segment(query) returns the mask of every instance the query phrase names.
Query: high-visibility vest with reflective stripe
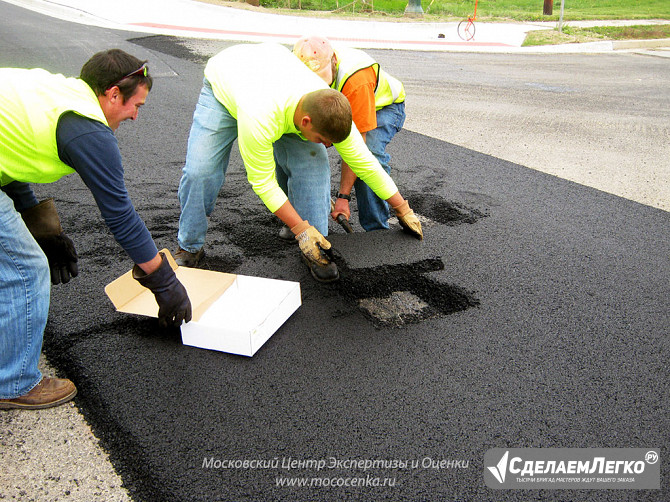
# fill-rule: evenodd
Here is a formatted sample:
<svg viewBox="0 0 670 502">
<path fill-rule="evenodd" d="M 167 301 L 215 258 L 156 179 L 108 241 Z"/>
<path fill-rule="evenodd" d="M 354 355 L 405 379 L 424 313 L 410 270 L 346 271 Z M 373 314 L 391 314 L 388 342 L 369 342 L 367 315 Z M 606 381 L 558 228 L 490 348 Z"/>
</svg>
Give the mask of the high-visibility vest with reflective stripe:
<svg viewBox="0 0 670 502">
<path fill-rule="evenodd" d="M 336 75 L 333 83 L 331 87 L 341 92 L 344 86 L 350 77 L 359 70 L 372 67 L 376 73 L 377 79 L 375 90 L 375 107 L 378 110 L 390 104 L 403 102 L 406 96 L 403 84 L 398 80 L 390 75 L 381 68 L 377 62 L 364 52 L 356 49 L 342 47 L 335 50 L 338 62 Z"/>
<path fill-rule="evenodd" d="M 90 87 L 82 80 L 48 72 L 41 69 L 25 69 L 3 68 L 0 72 L 0 184 L 4 185 L 13 181 L 37 183 L 49 183 L 75 171 L 59 159 L 56 136 L 56 129 L 59 119 L 63 113 L 70 111 L 108 125 L 98 99 Z"/>
</svg>

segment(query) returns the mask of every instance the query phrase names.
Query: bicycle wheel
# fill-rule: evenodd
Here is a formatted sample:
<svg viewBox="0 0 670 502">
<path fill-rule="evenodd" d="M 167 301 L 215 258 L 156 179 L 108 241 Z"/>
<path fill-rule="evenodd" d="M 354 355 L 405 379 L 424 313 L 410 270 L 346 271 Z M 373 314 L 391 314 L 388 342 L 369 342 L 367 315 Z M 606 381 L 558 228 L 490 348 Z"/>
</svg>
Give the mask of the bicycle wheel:
<svg viewBox="0 0 670 502">
<path fill-rule="evenodd" d="M 473 39 L 475 35 L 475 26 L 474 22 L 470 19 L 461 21 L 458 25 L 457 30 L 459 36 L 462 40 L 469 41 Z"/>
</svg>

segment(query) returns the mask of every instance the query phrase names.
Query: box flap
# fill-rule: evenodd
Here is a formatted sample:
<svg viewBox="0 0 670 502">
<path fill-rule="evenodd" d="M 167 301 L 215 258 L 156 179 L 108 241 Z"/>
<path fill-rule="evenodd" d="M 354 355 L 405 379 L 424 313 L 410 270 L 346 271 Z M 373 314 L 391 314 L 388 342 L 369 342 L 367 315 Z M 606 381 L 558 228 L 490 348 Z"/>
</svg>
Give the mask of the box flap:
<svg viewBox="0 0 670 502">
<path fill-rule="evenodd" d="M 175 271 L 177 277 L 187 290 L 192 306 L 192 319 L 197 322 L 203 314 L 220 295 L 235 281 L 236 275 L 219 272 L 178 266 L 167 249 L 160 250 L 165 254 L 171 266 Z M 158 317 L 158 306 L 152 292 L 141 285 L 132 276 L 132 270 L 108 284 L 105 288 L 105 292 L 118 311 L 128 313 L 154 317 Z"/>
</svg>

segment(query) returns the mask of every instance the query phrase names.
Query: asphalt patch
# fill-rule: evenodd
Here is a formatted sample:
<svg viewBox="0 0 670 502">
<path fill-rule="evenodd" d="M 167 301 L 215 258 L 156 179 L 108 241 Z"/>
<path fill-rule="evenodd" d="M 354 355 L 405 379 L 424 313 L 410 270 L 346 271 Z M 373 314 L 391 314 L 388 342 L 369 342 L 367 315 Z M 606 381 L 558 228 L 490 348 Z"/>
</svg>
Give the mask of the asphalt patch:
<svg viewBox="0 0 670 502">
<path fill-rule="evenodd" d="M 441 282 L 427 276 L 426 273 L 444 270 L 444 264 L 441 257 L 435 255 L 439 250 L 402 231 L 398 225 L 392 225 L 389 230 L 349 234 L 336 234 L 329 237 L 341 277 L 337 285 L 339 292 L 352 302 L 376 327 L 396 327 L 461 311 L 480 304 L 473 293 L 457 285 Z M 465 212 L 458 211 L 459 217 L 449 221 L 450 225 L 461 223 L 465 220 L 460 217 Z M 435 230 L 425 230 L 426 239 L 430 240 Z"/>
<path fill-rule="evenodd" d="M 489 214 L 488 210 L 468 207 L 465 203 L 456 201 L 449 201 L 438 195 L 422 192 L 408 192 L 405 196 L 411 203 L 412 209 L 418 214 L 428 218 L 432 221 L 451 226 L 465 223 L 472 224 L 485 217 Z"/>
<path fill-rule="evenodd" d="M 333 251 L 340 265 L 351 271 L 381 267 L 381 266 L 410 264 L 428 259 L 439 258 L 440 251 L 411 235 L 401 230 L 400 225 L 392 225 L 389 230 L 381 230 L 369 232 L 358 232 L 351 234 L 345 233 L 329 234 L 328 239 L 332 246 Z"/>
<path fill-rule="evenodd" d="M 443 270 L 444 266 L 440 258 L 424 260 L 407 265 L 389 265 L 351 271 L 339 261 L 341 278 L 338 286 L 344 296 L 355 301 L 359 308 L 377 328 L 396 327 L 420 322 L 424 320 L 457 312 L 479 305 L 479 301 L 475 298 L 474 294 L 456 285 L 442 283 L 425 276 L 425 272 Z"/>
<path fill-rule="evenodd" d="M 407 291 L 395 291 L 388 296 L 383 298 L 366 298 L 359 300 L 359 307 L 363 309 L 371 315 L 383 322 L 388 322 L 392 321 L 401 322 L 403 317 L 416 315 L 428 308 L 428 304 L 424 302 L 418 297 Z"/>
</svg>

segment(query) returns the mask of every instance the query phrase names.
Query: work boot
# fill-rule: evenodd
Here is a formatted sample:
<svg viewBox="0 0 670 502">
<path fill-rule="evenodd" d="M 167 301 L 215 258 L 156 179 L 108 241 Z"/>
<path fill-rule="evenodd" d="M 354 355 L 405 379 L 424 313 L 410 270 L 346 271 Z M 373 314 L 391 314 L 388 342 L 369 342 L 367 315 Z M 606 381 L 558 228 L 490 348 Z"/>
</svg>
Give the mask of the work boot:
<svg viewBox="0 0 670 502">
<path fill-rule="evenodd" d="M 291 230 L 287 225 L 283 225 L 278 234 L 280 239 L 284 240 L 288 242 L 297 243 L 295 236 Z"/>
<path fill-rule="evenodd" d="M 50 378 L 44 377 L 39 384 L 26 394 L 17 398 L 7 399 L 0 399 L 0 409 L 43 409 L 57 406 L 66 403 L 76 396 L 77 390 L 73 382 L 67 379 Z"/>
<path fill-rule="evenodd" d="M 317 281 L 326 283 L 335 281 L 339 279 L 339 272 L 337 266 L 334 262 L 330 262 L 326 265 L 322 265 L 319 263 L 309 260 L 305 254 L 301 253 L 302 261 L 309 267 L 311 274 Z"/>
<path fill-rule="evenodd" d="M 185 267 L 192 268 L 196 267 L 205 256 L 204 248 L 199 249 L 197 252 L 193 253 L 187 251 L 179 247 L 174 257 L 177 265 Z"/>
</svg>

